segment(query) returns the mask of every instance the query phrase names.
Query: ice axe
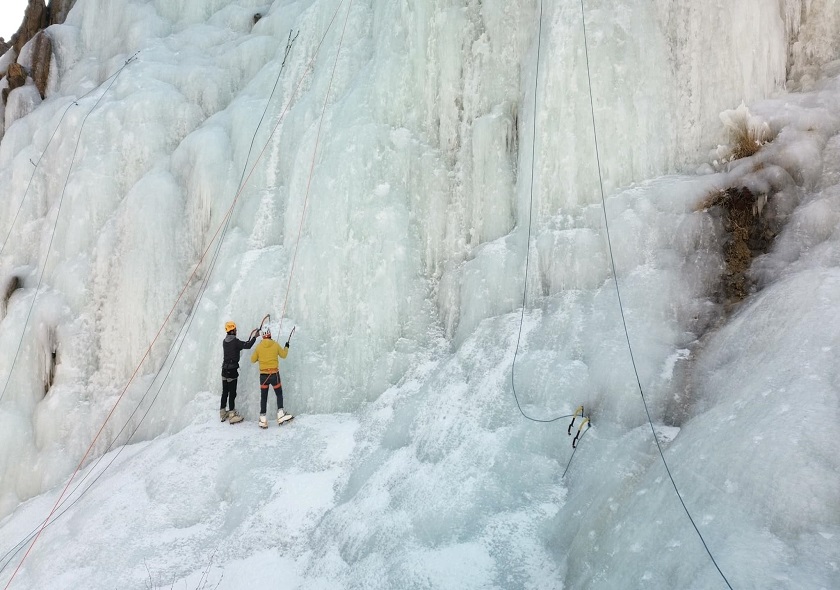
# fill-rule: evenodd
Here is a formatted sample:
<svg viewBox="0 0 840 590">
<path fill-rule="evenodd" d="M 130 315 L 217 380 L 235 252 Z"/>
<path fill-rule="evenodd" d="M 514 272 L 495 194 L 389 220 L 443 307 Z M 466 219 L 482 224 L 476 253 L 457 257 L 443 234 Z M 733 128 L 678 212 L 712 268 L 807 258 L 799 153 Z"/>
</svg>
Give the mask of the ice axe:
<svg viewBox="0 0 840 590">
<path fill-rule="evenodd" d="M 261 331 L 267 320 L 268 321 L 270 322 L 270 314 L 266 314 L 261 321 L 260 325 L 259 327 L 252 330 L 250 334 L 250 337 L 252 337 L 259 334 Z"/>
</svg>

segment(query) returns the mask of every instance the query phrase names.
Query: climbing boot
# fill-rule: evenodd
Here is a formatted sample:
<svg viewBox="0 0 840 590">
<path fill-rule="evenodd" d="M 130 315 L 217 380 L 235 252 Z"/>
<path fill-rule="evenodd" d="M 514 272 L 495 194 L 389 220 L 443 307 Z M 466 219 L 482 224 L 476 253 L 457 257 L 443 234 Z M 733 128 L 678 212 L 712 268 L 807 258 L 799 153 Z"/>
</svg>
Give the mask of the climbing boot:
<svg viewBox="0 0 840 590">
<path fill-rule="evenodd" d="M 226 409 L 222 408 L 221 410 L 220 408 L 220 418 L 222 422 L 225 422 L 229 417 L 229 413 Z"/>
<path fill-rule="evenodd" d="M 259 418 L 259 427 L 264 429 L 268 427 L 267 423 L 267 419 L 265 415 L 261 414 Z"/>
<path fill-rule="evenodd" d="M 278 425 L 280 425 L 294 418 L 292 415 L 284 412 L 282 408 L 277 411 L 277 421 Z"/>
<path fill-rule="evenodd" d="M 231 424 L 235 424 L 240 422 L 245 419 L 235 410 L 231 410 L 228 414 L 228 422 Z"/>
</svg>

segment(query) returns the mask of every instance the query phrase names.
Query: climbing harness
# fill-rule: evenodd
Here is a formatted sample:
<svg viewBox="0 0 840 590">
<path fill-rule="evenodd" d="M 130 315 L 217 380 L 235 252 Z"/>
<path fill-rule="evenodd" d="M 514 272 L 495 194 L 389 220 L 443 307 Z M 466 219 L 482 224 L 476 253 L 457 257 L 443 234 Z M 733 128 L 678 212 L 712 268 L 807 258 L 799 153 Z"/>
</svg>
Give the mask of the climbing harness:
<svg viewBox="0 0 840 590">
<path fill-rule="evenodd" d="M 262 150 L 258 156 L 247 177 L 240 183 L 240 187 L 232 203 L 225 216 L 223 223 L 217 229 L 204 252 L 195 266 L 185 285 L 177 297 L 170 311 L 167 315 L 158 331 L 152 340 L 148 348 L 109 412 L 90 445 L 60 494 L 48 516 L 38 528 L 22 559 L 21 559 L 4 589 L 8 589 L 15 577 L 45 528 L 54 521 L 53 517 L 59 506 L 63 504 L 68 489 L 98 439 L 101 435 L 106 425 L 112 416 L 127 390 L 130 385 L 134 380 L 140 368 L 150 353 L 152 348 L 170 319 L 203 262 L 212 244 L 222 229 L 222 225 L 226 229 L 234 208 L 244 188 L 257 166 L 268 147 L 270 139 L 276 132 L 290 106 L 295 94 L 302 84 L 305 76 L 313 65 L 320 49 L 344 1 L 342 0 L 334 13 L 324 33 L 316 47 L 312 56 L 307 64 L 292 93 L 292 98 L 287 103 L 277 122 L 269 136 L 269 141 L 266 142 Z M 158 396 L 162 390 L 163 383 L 168 377 L 174 364 L 174 358 L 162 382 L 141 420 L 140 423 L 145 419 Z M 58 515 L 62 514 L 90 488 L 113 462 L 117 458 L 115 457 L 102 471 L 80 495 L 63 511 Z M 180 339 L 180 343 L 178 347 L 178 352 L 183 344 L 186 334 L 195 316 L 196 305 L 193 305 L 193 313 L 190 314 L 189 322 L 186 327 L 186 331 L 182 329 L 184 337 Z M 281 73 L 287 57 L 289 53 L 292 42 L 298 37 L 296 33 L 293 38 L 290 32 L 290 36 L 284 56 L 283 64 L 281 64 Z M 137 411 L 142 404 L 151 389 L 151 384 L 144 394 L 131 416 Z M 139 428 L 139 423 L 129 437 L 130 441 Z M 206 288 L 207 283 L 207 279 L 210 275 L 209 271 L 205 277 L 204 288 Z M 177 337 L 169 351 L 171 352 L 179 338 Z M 117 451 L 117 456 L 121 453 L 125 446 L 123 446 Z M 152 381 L 152 385 L 160 373 L 160 369 Z M 275 90 L 279 82 L 280 74 L 275 85 Z M 120 433 L 124 430 L 128 423 L 127 421 Z M 218 254 L 220 243 L 216 251 L 216 256 Z M 78 489 L 81 484 L 81 481 L 74 490 Z M 267 103 L 266 110 L 270 102 L 270 98 Z M 252 147 L 254 142 L 255 136 L 252 140 Z M 104 455 L 96 462 L 98 463 Z"/>
</svg>

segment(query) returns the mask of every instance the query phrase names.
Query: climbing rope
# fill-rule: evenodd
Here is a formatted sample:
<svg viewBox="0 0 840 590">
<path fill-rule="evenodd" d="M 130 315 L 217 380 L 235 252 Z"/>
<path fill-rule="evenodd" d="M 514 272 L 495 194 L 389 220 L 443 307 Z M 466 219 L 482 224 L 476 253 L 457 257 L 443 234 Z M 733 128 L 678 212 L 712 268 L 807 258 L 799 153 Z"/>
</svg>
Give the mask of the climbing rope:
<svg viewBox="0 0 840 590">
<path fill-rule="evenodd" d="M 198 270 L 201 266 L 209 250 L 213 243 L 219 235 L 224 226 L 226 228 L 235 206 L 245 187 L 250 179 L 268 147 L 270 142 L 283 120 L 286 113 L 290 107 L 296 93 L 301 86 L 306 75 L 310 70 L 327 35 L 344 1 L 345 0 L 341 0 L 315 50 L 299 79 L 298 83 L 293 90 L 290 98 L 282 112 L 276 124 L 273 128 L 266 142 L 247 176 L 241 183 L 230 207 L 223 218 L 222 222 L 216 230 L 207 246 L 178 296 L 176 300 L 150 344 L 125 386 L 122 390 L 81 460 L 74 471 L 58 498 L 50 513 L 39 528 L 22 559 L 16 568 L 4 589 L 8 589 L 15 577 L 45 528 L 53 520 L 52 518 L 65 496 L 70 485 L 86 460 L 96 442 L 101 435 L 106 425 L 114 413 L 129 387 L 134 380 L 140 368 L 150 354 L 152 349 L 174 312 L 194 278 Z M 161 391 L 163 383 L 162 383 L 140 422 L 147 416 L 154 402 Z M 86 492 L 113 462 L 114 458 L 97 477 L 88 488 L 85 489 L 82 493 Z M 289 45 L 298 36 L 292 37 L 290 33 L 290 40 L 287 46 L 287 50 L 283 62 L 285 65 L 285 61 L 288 56 Z M 173 360 L 164 380 L 167 378 L 174 362 Z M 131 436 L 133 436 L 139 427 L 138 423 Z M 132 417 L 139 408 L 139 404 L 132 413 Z M 183 343 L 184 338 L 181 338 L 181 346 Z M 145 393 L 140 403 L 145 399 Z M 193 312 L 197 306 L 193 305 Z M 209 271 L 205 278 L 209 277 Z M 216 256 L 218 253 L 218 245 L 217 247 Z M 277 83 L 274 84 L 276 89 Z M 252 139 L 252 147 L 254 140 Z"/>
<path fill-rule="evenodd" d="M 587 418 L 580 426 L 573 440 L 573 450 L 569 460 L 561 476 L 561 478 L 565 477 L 578 448 L 578 444 L 591 429 L 591 423 Z M 573 421 L 569 428 L 569 434 L 571 434 L 571 430 L 574 420 Z M 584 425 L 586 425 L 586 430 L 581 431 Z"/>
<path fill-rule="evenodd" d="M 90 115 L 96 108 L 110 89 L 126 66 L 136 59 L 137 53 L 135 53 L 112 78 L 109 84 L 83 119 L 62 189 L 58 203 L 57 210 L 43 264 L 40 271 L 36 288 L 30 304 L 17 348 L 3 388 L 0 392 L 0 402 L 4 396 L 12 377 L 23 342 L 25 333 L 28 326 L 37 296 L 40 291 L 43 278 L 52 248 L 66 190 L 75 160 L 84 127 Z"/>
<path fill-rule="evenodd" d="M 105 450 L 89 469 L 87 474 L 81 479 L 61 503 L 62 510 L 54 516 L 47 526 L 55 522 L 84 496 L 119 457 L 144 422 L 161 391 L 163 385 L 171 372 L 175 358 L 173 358 L 168 370 L 145 412 L 124 443 L 119 448 L 111 459 L 83 491 L 76 496 L 67 506 L 63 506 L 79 489 L 96 469 L 101 462 L 116 444 L 149 393 L 163 368 L 159 369 L 146 391 L 122 427 L 113 438 Z M 0 574 L 4 571 L 14 557 L 23 547 L 39 531 L 37 526 L 23 539 L 10 549 L 0 558 L 0 562 L 6 561 L 0 567 Z M 178 337 L 174 340 L 167 357 L 171 356 L 172 349 L 177 341 L 179 350 L 184 341 L 180 332 Z M 252 331 L 252 335 L 260 330 L 266 322 L 270 320 L 270 313 L 262 318 L 259 328 Z"/>
<path fill-rule="evenodd" d="M 536 418 L 526 414 L 520 404 L 515 385 L 515 367 L 520 345 L 527 299 L 527 290 L 530 261 L 530 251 L 532 224 L 535 157 L 537 101 L 541 49 L 542 23 L 543 17 L 542 2 L 540 2 L 539 11 L 539 20 L 536 67 L 534 90 L 532 140 L 530 175 L 530 193 L 527 242 L 526 243 L 526 251 L 525 274 L 519 327 L 511 370 L 511 386 L 516 405 L 521 415 L 531 421 L 541 423 L 551 423 L 574 415 L 561 415 L 547 419 Z"/>
<path fill-rule="evenodd" d="M 59 512 L 48 522 L 46 526 L 53 524 L 85 495 L 96 483 L 119 457 L 133 438 L 147 417 L 162 390 L 163 385 L 171 372 L 175 360 L 174 357 L 164 378 L 142 416 L 126 440 L 118 449 L 105 466 L 78 495 L 74 496 L 79 489 L 93 473 L 100 463 L 116 444 L 122 434 L 125 430 L 151 390 L 163 367 L 157 373 L 141 399 L 122 427 L 105 450 L 89 469 L 87 474 L 82 478 L 60 504 L 63 509 Z M 14 557 L 38 532 L 38 526 L 23 539 L 10 549 L 0 558 L 0 562 L 6 561 L 0 567 L 0 574 L 4 571 Z M 177 341 L 179 351 L 184 340 L 179 333 L 170 350 L 170 355 Z M 261 320 L 260 327 L 253 330 L 251 334 L 259 331 L 270 318 L 270 313 Z M 72 496 L 73 500 L 68 505 L 64 505 Z"/>
<path fill-rule="evenodd" d="M 597 129 L 595 117 L 588 46 L 584 0 L 580 0 L 581 13 L 582 21 L 590 107 L 601 200 L 610 261 L 619 308 L 624 332 L 637 385 L 644 407 L 648 422 L 659 454 L 678 499 L 690 521 L 711 561 L 730 590 L 733 588 L 720 568 L 695 522 L 680 493 L 664 455 L 661 445 L 656 434 L 637 368 L 622 303 L 619 282 L 614 259 L 608 220 L 598 144 Z"/>
<path fill-rule="evenodd" d="M 313 152 L 312 160 L 304 199 L 304 204 L 292 262 L 290 269 L 286 293 L 279 323 L 278 330 L 282 331 L 282 324 L 285 317 L 285 312 L 299 244 L 314 171 L 314 168 L 324 115 L 326 110 L 339 56 L 343 42 L 347 24 L 352 6 L 352 0 L 350 0 L 340 38 L 332 71 L 326 93 L 321 115 L 319 121 Z M 343 4 L 345 0 L 341 0 L 337 9 L 333 16 L 333 20 Z M 296 329 L 296 325 L 292 329 L 288 337 L 290 340 Z M 266 385 L 267 380 L 261 383 L 261 387 Z"/>
<path fill-rule="evenodd" d="M 299 34 L 299 30 L 293 37 L 293 31 L 290 30 L 285 49 L 281 66 L 261 117 L 254 131 L 238 186 L 241 193 L 248 180 L 245 176 L 258 132 L 264 120 L 281 78 L 289 55 L 293 45 Z M 233 206 L 224 220 L 224 227 L 201 288 L 198 296 L 194 304 L 189 323 L 191 327 L 194 311 L 204 294 L 216 264 L 221 248 L 232 218 Z M 288 109 L 288 103 L 287 108 L 282 111 L 278 124 L 283 120 Z M 266 148 L 264 148 L 254 165 L 260 160 Z M 275 133 L 272 131 L 271 137 Z M 234 202 L 239 194 L 238 192 Z"/>
<path fill-rule="evenodd" d="M 352 0 L 350 0 L 342 31 L 340 38 L 332 71 L 326 93 L 323 107 L 319 120 L 307 184 L 305 194 L 298 234 L 296 239 L 292 262 L 290 268 L 286 292 L 280 318 L 279 329 L 282 330 L 282 324 L 285 317 L 286 309 L 300 241 L 304 221 L 313 177 L 315 164 L 324 116 L 328 103 L 331 89 L 349 17 L 352 7 Z"/>
<path fill-rule="evenodd" d="M 573 450 L 569 460 L 561 476 L 561 478 L 565 477 L 577 450 L 577 446 L 579 442 L 587 432 L 591 429 L 592 425 L 590 418 L 585 415 L 583 406 L 582 405 L 577 408 L 572 416 L 572 420 L 567 429 L 567 435 L 571 436 L 573 427 L 574 427 L 576 418 L 580 417 L 582 420 L 572 441 L 572 446 Z"/>
<path fill-rule="evenodd" d="M 166 374 L 158 387 L 158 391 L 153 398 L 149 408 L 153 405 L 169 376 L 197 313 L 198 306 L 205 293 L 216 265 L 221 248 L 230 225 L 235 204 L 251 175 L 245 176 L 258 132 L 261 127 L 280 81 L 293 45 L 299 34 L 290 30 L 284 52 L 283 59 L 274 84 L 260 119 L 254 131 L 238 186 L 238 191 L 235 197 L 234 202 L 223 219 L 223 228 L 206 273 L 202 280 L 197 297 L 191 308 L 189 316 L 185 322 L 186 326 L 182 325 L 179 335 L 174 342 L 179 342 Z M 257 159 L 251 172 L 255 169 L 274 133 L 287 112 L 290 100 L 280 117 L 262 151 Z M 164 366 L 164 362 L 147 390 L 135 409 L 135 413 L 142 403 Z M 270 314 L 264 317 L 257 331 L 261 330 L 265 322 L 270 319 Z M 166 359 L 171 355 L 172 349 L 171 347 Z M 125 445 L 131 440 L 130 436 Z"/>
<path fill-rule="evenodd" d="M 7 245 L 13 229 L 28 195 L 32 182 L 40 164 L 46 153 L 67 113 L 72 106 L 78 106 L 80 101 L 100 88 L 101 86 L 117 76 L 134 60 L 139 53 L 138 51 L 124 63 L 122 67 L 107 78 L 102 83 L 76 99 L 70 102 L 64 110 L 60 119 L 39 157 L 37 162 L 30 161 L 33 165 L 33 170 L 19 205 L 13 218 L 6 236 L 0 249 L 0 257 Z"/>
</svg>

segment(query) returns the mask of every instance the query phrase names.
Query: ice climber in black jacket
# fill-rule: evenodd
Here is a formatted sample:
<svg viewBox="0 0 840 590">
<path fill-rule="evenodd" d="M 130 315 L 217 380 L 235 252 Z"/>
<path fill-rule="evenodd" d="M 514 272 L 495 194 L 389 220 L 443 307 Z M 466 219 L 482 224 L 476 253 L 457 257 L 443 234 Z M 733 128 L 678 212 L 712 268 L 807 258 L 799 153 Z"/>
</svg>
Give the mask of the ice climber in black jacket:
<svg viewBox="0 0 840 590">
<path fill-rule="evenodd" d="M 223 342 L 223 361 L 221 373 L 222 379 L 222 389 L 220 409 L 220 418 L 222 422 L 227 420 L 231 425 L 240 422 L 244 419 L 235 409 L 235 404 L 240 356 L 242 350 L 251 348 L 255 343 L 257 336 L 257 330 L 252 331 L 248 341 L 242 341 L 236 338 L 236 323 L 229 321 L 225 324 L 226 336 Z"/>
</svg>

